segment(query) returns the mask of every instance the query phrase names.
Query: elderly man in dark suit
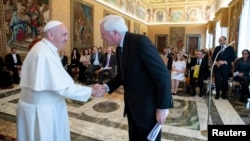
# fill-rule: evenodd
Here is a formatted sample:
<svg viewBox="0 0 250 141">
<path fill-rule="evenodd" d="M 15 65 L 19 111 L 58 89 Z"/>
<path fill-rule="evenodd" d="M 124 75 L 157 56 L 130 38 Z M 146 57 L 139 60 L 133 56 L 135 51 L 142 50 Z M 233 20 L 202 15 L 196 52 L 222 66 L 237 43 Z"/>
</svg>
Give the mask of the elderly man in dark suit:
<svg viewBox="0 0 250 141">
<path fill-rule="evenodd" d="M 203 95 L 203 88 L 204 86 L 203 81 L 207 79 L 209 76 L 208 60 L 204 58 L 203 57 L 203 51 L 198 49 L 196 49 L 195 52 L 196 57 L 191 58 L 190 65 L 189 63 L 188 68 L 190 71 L 190 77 L 191 93 L 194 97 L 196 94 L 196 89 L 195 91 L 196 83 L 197 82 L 199 89 L 199 96 L 202 97 Z M 194 73 L 195 69 L 198 69 L 198 75 L 195 76 Z M 197 67 L 199 68 L 196 68 Z"/>
<path fill-rule="evenodd" d="M 226 43 L 226 38 L 225 36 L 221 36 L 219 39 L 219 43 L 220 45 L 215 47 L 215 49 L 212 55 L 212 59 L 214 63 L 215 60 L 214 72 L 215 80 L 216 94 L 215 99 L 219 99 L 221 95 L 222 99 L 226 99 L 228 98 L 227 94 L 228 86 L 228 80 L 231 73 L 232 63 L 236 58 L 235 51 L 234 53 L 234 48 L 231 46 L 227 46 Z M 220 91 L 222 91 L 222 94 L 220 95 Z M 218 54 L 218 56 L 216 60 L 215 59 Z"/>
<path fill-rule="evenodd" d="M 101 36 L 109 46 L 120 46 L 116 48 L 117 71 L 117 75 L 112 80 L 105 84 L 108 92 L 110 94 L 122 85 L 124 89 L 124 97 L 125 109 L 124 114 L 127 115 L 129 128 L 129 141 L 142 141 L 147 140 L 147 136 L 154 127 L 156 123 L 164 124 L 167 116 L 168 109 L 173 107 L 173 101 L 170 89 L 171 89 L 170 74 L 158 52 L 156 47 L 152 43 L 149 38 L 143 35 L 130 33 L 124 20 L 121 16 L 113 15 L 109 15 L 103 18 L 100 24 Z M 161 131 L 157 136 L 156 141 L 161 141 Z"/>
<path fill-rule="evenodd" d="M 108 75 L 109 80 L 111 80 L 115 73 L 116 67 L 116 60 L 115 56 L 112 52 L 112 48 L 110 47 L 108 47 L 106 51 L 106 55 L 105 53 L 103 61 L 103 66 L 99 69 L 98 78 L 99 84 L 102 84 L 103 82 L 103 77 L 104 73 L 107 73 Z"/>
<path fill-rule="evenodd" d="M 6 68 L 12 71 L 13 73 L 13 79 L 14 83 L 19 84 L 20 79 L 19 74 L 20 68 L 21 70 L 22 63 L 20 55 L 16 53 L 16 48 L 14 47 L 11 48 L 11 53 L 7 54 L 5 57 L 5 62 Z"/>
</svg>

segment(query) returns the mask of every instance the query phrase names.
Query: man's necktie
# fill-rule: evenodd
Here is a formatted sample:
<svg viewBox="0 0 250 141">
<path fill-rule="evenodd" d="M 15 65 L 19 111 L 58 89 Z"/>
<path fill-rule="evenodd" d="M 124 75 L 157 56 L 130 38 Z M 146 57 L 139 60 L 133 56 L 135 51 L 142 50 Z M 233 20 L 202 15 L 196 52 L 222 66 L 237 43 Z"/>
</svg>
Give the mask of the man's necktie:
<svg viewBox="0 0 250 141">
<path fill-rule="evenodd" d="M 109 67 L 110 56 L 107 54 L 107 58 L 106 67 Z"/>
<path fill-rule="evenodd" d="M 122 49 L 119 45 L 117 48 L 117 50 L 119 61 L 120 70 L 121 74 L 122 80 L 124 80 L 123 74 L 123 70 L 122 67 L 123 69 L 122 64 Z"/>
</svg>

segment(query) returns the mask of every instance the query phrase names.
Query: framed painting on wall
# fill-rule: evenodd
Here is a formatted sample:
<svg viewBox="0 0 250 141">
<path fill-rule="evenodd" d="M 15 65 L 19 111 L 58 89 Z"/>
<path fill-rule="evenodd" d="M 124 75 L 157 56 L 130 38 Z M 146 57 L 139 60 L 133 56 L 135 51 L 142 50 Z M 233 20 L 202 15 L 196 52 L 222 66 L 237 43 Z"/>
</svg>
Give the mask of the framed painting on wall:
<svg viewBox="0 0 250 141">
<path fill-rule="evenodd" d="M 80 50 L 93 47 L 93 39 L 94 41 L 93 32 L 93 5 L 90 4 L 83 1 L 80 2 L 76 0 L 74 1 L 73 2 L 73 11 L 72 9 L 73 15 L 72 25 L 73 37 L 73 47 L 75 47 L 79 49 Z"/>
<path fill-rule="evenodd" d="M 170 8 L 170 22 L 184 22 L 185 20 L 185 11 L 184 7 L 172 7 L 174 8 Z"/>
<path fill-rule="evenodd" d="M 130 31 L 130 20 L 126 19 L 128 18 L 123 17 L 128 28 L 128 31 Z M 113 14 L 116 15 L 116 14 L 111 12 L 107 10 L 103 10 L 105 11 L 102 13 L 104 13 L 103 17 L 105 17 L 105 16 Z"/>
<path fill-rule="evenodd" d="M 107 10 L 104 10 L 103 15 L 103 17 L 113 14 L 116 15 L 116 14 L 111 12 Z M 130 20 L 128 20 L 128 19 L 123 17 L 128 28 L 128 31 L 130 31 Z M 107 46 L 104 40 L 103 42 L 103 47 L 106 48 Z M 140 28 L 139 31 L 140 33 Z"/>
<path fill-rule="evenodd" d="M 170 37 L 169 42 L 170 40 L 169 46 L 172 48 L 176 48 L 177 50 L 181 50 L 184 46 L 184 41 L 185 31 L 185 27 L 170 27 Z"/>
<path fill-rule="evenodd" d="M 4 32 L 6 41 L 7 47 L 16 47 L 16 48 L 20 53 L 21 57 L 25 56 L 30 48 L 29 45 L 30 45 L 32 41 L 37 40 L 37 38 L 41 38 L 40 36 L 46 23 L 50 20 L 50 7 L 49 0 L 31 0 L 24 2 L 17 1 L 11 0 L 4 0 L 3 2 L 4 16 L 2 17 L 3 21 Z"/>
<path fill-rule="evenodd" d="M 103 17 L 114 14 L 114 13 L 111 12 L 107 10 L 104 10 L 103 15 Z M 107 48 L 107 46 L 105 40 L 103 40 L 103 48 Z"/>
</svg>

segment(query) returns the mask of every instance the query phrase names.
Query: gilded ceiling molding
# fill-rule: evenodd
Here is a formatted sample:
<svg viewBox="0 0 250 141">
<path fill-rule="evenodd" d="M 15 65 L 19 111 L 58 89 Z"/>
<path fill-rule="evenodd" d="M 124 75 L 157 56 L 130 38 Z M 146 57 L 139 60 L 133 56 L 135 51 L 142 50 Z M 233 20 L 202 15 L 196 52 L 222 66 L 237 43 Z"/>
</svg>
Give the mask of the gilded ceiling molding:
<svg viewBox="0 0 250 141">
<path fill-rule="evenodd" d="M 228 27 L 228 8 L 227 7 L 225 8 L 221 8 L 215 15 L 215 19 L 216 21 L 220 21 L 220 27 Z"/>
</svg>

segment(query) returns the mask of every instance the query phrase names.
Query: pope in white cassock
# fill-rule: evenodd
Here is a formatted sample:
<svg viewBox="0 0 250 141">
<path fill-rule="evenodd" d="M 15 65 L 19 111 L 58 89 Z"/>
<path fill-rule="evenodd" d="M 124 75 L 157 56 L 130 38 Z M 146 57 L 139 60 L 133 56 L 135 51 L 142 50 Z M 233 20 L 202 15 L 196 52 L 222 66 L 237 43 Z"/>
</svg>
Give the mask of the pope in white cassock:
<svg viewBox="0 0 250 141">
<path fill-rule="evenodd" d="M 97 84 L 92 87 L 85 87 L 80 85 L 74 84 L 74 82 L 62 66 L 57 50 L 63 48 L 68 38 L 68 32 L 66 26 L 62 23 L 58 21 L 50 21 L 44 28 L 44 38 L 36 44 L 32 48 L 27 55 L 24 61 L 20 76 L 21 78 L 20 84 L 21 88 L 21 93 L 17 108 L 17 141 L 70 141 L 70 136 L 68 116 L 65 98 L 67 98 L 82 101 L 87 101 L 91 96 L 100 96 L 106 91 L 101 89 Z"/>
</svg>

